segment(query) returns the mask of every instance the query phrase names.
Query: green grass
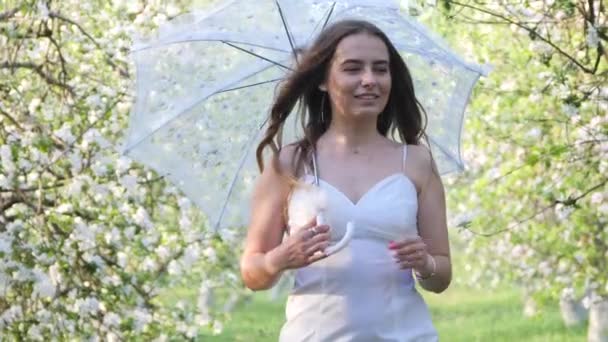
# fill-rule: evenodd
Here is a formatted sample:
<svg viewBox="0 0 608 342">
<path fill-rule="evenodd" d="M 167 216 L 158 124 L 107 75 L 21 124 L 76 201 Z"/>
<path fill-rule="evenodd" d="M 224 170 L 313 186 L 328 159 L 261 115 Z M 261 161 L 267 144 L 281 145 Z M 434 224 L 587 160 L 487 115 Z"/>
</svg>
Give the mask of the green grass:
<svg viewBox="0 0 608 342">
<path fill-rule="evenodd" d="M 520 295 L 515 290 L 504 290 L 488 292 L 481 292 L 463 289 L 453 288 L 441 294 L 424 294 L 432 313 L 433 321 L 440 334 L 440 341 L 545 341 L 551 342 L 568 341 L 585 341 L 586 331 L 585 326 L 574 329 L 568 329 L 563 324 L 557 306 L 544 308 L 542 314 L 529 319 L 522 315 L 523 309 Z"/>
<path fill-rule="evenodd" d="M 520 297 L 515 290 L 507 290 L 481 292 L 454 287 L 439 295 L 426 293 L 424 295 L 431 309 L 434 323 L 438 330 L 441 341 L 519 341 L 546 341 L 550 342 L 569 341 L 585 341 L 586 331 L 585 326 L 574 329 L 568 329 L 563 326 L 557 307 L 548 307 L 537 317 L 527 318 L 522 315 L 522 306 Z M 284 300 L 272 301 L 267 299 L 266 293 L 257 293 L 250 302 L 241 305 L 226 324 L 223 333 L 218 336 L 203 336 L 202 340 L 223 341 L 276 341 L 284 318 Z"/>
</svg>

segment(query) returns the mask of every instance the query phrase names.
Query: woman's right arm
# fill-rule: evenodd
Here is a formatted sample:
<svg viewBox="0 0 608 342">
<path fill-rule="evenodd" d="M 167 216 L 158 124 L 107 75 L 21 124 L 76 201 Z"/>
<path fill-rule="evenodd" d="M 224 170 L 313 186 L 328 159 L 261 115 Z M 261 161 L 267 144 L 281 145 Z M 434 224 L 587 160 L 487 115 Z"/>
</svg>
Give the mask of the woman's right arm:
<svg viewBox="0 0 608 342">
<path fill-rule="evenodd" d="M 280 168 L 285 174 L 281 174 L 269 163 L 264 169 L 255 186 L 252 201 L 252 210 L 250 224 L 243 254 L 241 258 L 241 276 L 246 286 L 253 290 L 264 290 L 270 288 L 280 277 L 283 270 L 302 267 L 325 257 L 323 250 L 328 246 L 330 237 L 328 225 L 317 226 L 314 218 L 305 227 L 300 227 L 283 242 L 283 236 L 286 225 L 284 211 L 289 197 L 290 187 L 287 175 L 292 176 L 296 173 L 290 167 L 294 149 L 289 147 L 282 151 L 279 157 Z M 315 232 L 310 231 L 314 226 Z"/>
<path fill-rule="evenodd" d="M 289 185 L 285 176 L 277 172 L 271 163 L 267 163 L 255 186 L 252 198 L 251 209 L 251 218 L 244 250 L 241 260 L 241 275 L 246 286 L 253 290 L 262 290 L 270 288 L 280 278 L 281 270 L 273 253 L 281 243 L 286 225 L 283 213 L 289 194 Z M 281 168 L 284 169 L 287 163 L 282 163 Z M 280 159 L 284 159 L 281 155 Z"/>
</svg>

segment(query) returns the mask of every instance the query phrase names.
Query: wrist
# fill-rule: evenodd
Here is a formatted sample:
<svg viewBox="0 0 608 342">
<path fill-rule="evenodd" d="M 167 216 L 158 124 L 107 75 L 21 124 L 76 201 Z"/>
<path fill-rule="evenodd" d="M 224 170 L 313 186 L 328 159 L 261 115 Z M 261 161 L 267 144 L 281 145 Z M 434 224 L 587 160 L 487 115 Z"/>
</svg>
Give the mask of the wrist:
<svg viewBox="0 0 608 342">
<path fill-rule="evenodd" d="M 280 245 L 264 255 L 264 264 L 265 270 L 270 276 L 275 276 L 282 272 L 285 269 L 280 261 Z"/>
<path fill-rule="evenodd" d="M 427 254 L 426 262 L 425 263 L 424 269 L 423 271 L 419 270 L 414 271 L 415 275 L 418 280 L 424 280 L 432 277 L 436 275 L 437 269 L 437 264 L 435 259 L 431 254 Z"/>
</svg>

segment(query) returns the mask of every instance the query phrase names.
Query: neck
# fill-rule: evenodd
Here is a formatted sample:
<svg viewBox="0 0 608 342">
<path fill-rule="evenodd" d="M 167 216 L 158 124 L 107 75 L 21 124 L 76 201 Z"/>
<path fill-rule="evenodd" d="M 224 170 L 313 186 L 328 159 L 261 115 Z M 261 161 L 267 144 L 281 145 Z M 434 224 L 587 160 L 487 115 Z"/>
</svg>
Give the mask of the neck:
<svg viewBox="0 0 608 342">
<path fill-rule="evenodd" d="M 346 152 L 358 153 L 362 150 L 366 150 L 368 146 L 376 143 L 384 138 L 378 132 L 376 127 L 378 118 L 374 117 L 357 120 L 344 120 L 334 117 L 328 129 L 324 135 L 324 140 L 328 141 L 335 150 Z"/>
</svg>

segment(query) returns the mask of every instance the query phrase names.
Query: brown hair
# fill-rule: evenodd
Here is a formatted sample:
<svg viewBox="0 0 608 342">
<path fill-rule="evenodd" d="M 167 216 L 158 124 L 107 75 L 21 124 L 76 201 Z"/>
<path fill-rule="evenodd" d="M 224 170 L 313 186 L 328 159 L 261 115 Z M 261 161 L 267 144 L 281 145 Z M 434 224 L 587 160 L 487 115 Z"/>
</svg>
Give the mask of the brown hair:
<svg viewBox="0 0 608 342">
<path fill-rule="evenodd" d="M 271 109 L 268 128 L 256 151 L 257 163 L 262 172 L 264 168 L 263 153 L 266 148 L 270 147 L 274 154 L 274 167 L 279 171 L 278 154 L 282 147 L 282 129 L 286 120 L 294 108 L 298 103 L 298 111 L 304 134 L 304 138 L 294 143 L 296 148 L 292 162 L 295 170 L 299 170 L 303 163 L 310 160 L 311 153 L 314 149 L 319 138 L 328 129 L 332 116 L 330 103 L 322 98 L 327 94 L 319 89 L 319 85 L 324 82 L 333 56 L 340 41 L 346 37 L 354 34 L 365 33 L 378 37 L 384 42 L 388 50 L 392 85 L 387 104 L 378 117 L 377 130 L 381 135 L 393 137 L 397 134 L 401 142 L 418 145 L 423 137 L 428 146 L 428 139 L 425 133 L 427 121 L 426 113 L 415 96 L 413 82 L 406 64 L 386 35 L 376 26 L 368 22 L 360 20 L 344 20 L 335 23 L 323 30 L 309 49 L 302 52 L 299 64 L 279 87 L 278 94 Z"/>
</svg>

